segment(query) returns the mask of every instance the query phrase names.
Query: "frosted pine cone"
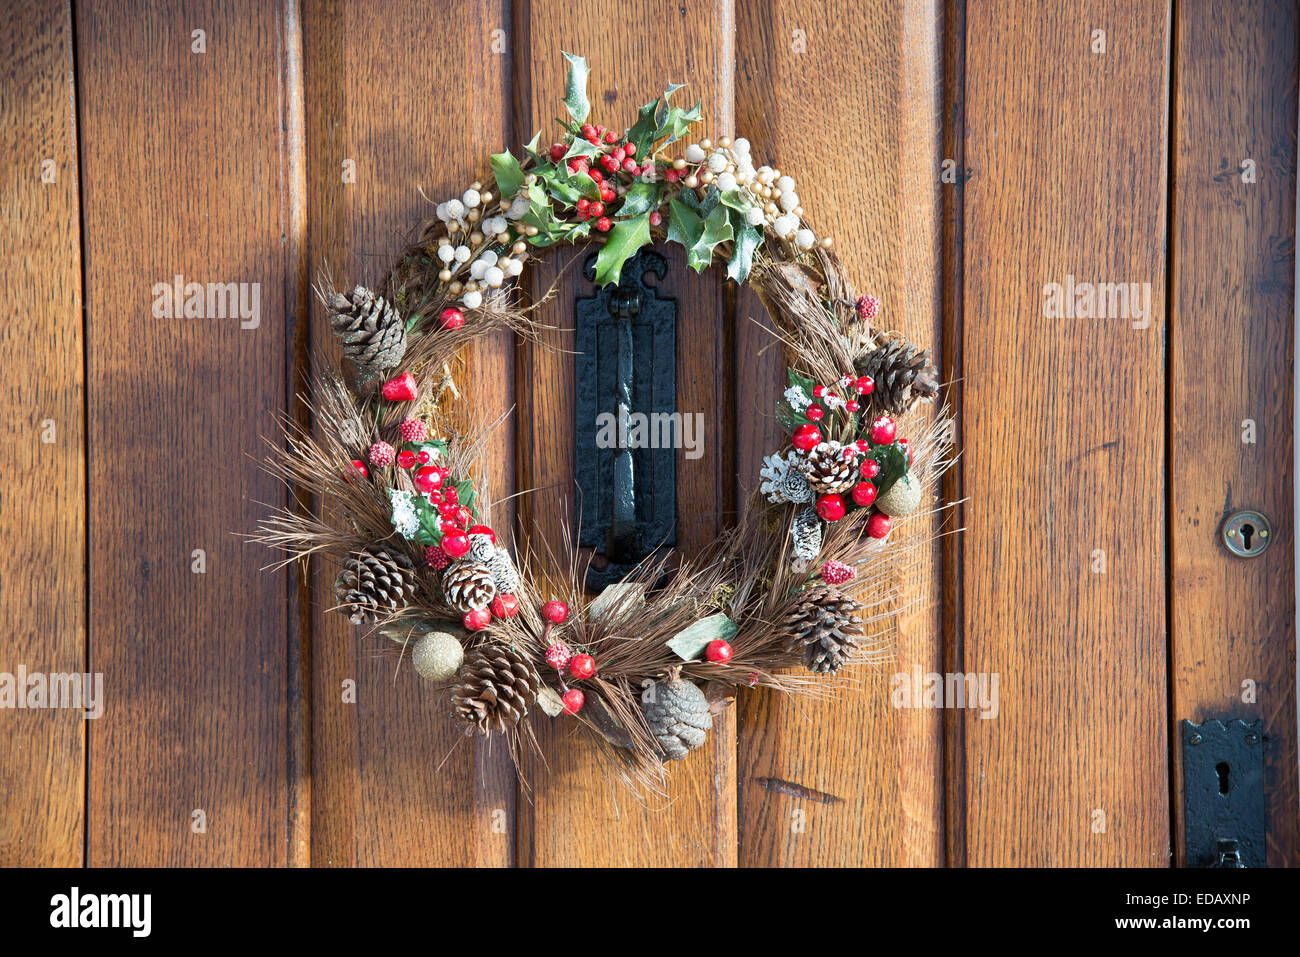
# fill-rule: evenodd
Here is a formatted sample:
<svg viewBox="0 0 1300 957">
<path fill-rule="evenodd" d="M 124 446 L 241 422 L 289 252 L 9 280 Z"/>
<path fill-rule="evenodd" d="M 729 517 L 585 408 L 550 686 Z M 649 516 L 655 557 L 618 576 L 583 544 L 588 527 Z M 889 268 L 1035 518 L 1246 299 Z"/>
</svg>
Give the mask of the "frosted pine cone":
<svg viewBox="0 0 1300 957">
<path fill-rule="evenodd" d="M 669 679 L 655 683 L 652 694 L 642 701 L 642 708 L 651 730 L 668 760 L 680 760 L 685 758 L 691 750 L 700 747 L 706 739 L 706 732 L 712 728 L 712 714 L 707 698 L 698 686 L 673 674 Z"/>
<path fill-rule="evenodd" d="M 442 576 L 442 587 L 445 600 L 450 606 L 463 613 L 488 607 L 496 594 L 496 589 L 488 566 L 473 560 L 463 559 L 450 564 Z"/>
<path fill-rule="evenodd" d="M 781 626 L 786 652 L 799 655 L 809 670 L 819 673 L 834 673 L 849 662 L 863 636 L 863 627 L 858 617 L 862 605 L 829 584 L 804 590 Z"/>
<path fill-rule="evenodd" d="M 820 552 L 822 541 L 822 525 L 819 517 L 813 507 L 806 507 L 795 516 L 791 529 L 794 555 L 797 561 L 812 562 Z"/>
<path fill-rule="evenodd" d="M 760 472 L 762 480 L 760 491 L 772 504 L 788 503 L 805 504 L 813 500 L 814 494 L 808 482 L 797 464 L 801 457 L 794 451 L 783 454 L 778 453 L 767 456 Z"/>
<path fill-rule="evenodd" d="M 329 297 L 330 323 L 333 332 L 340 338 L 345 356 L 353 361 L 364 376 L 371 377 L 397 366 L 404 356 L 407 341 L 404 321 L 393 307 L 364 286 L 356 285 L 350 293 L 335 293 Z"/>
<path fill-rule="evenodd" d="M 520 583 L 519 573 L 515 567 L 507 550 L 501 547 L 497 547 L 493 555 L 486 564 L 498 594 L 517 594 Z"/>
<path fill-rule="evenodd" d="M 801 470 L 813 492 L 820 494 L 842 493 L 852 487 L 857 479 L 857 462 L 852 447 L 846 447 L 835 441 L 821 442 L 809 451 L 800 463 Z"/>
</svg>

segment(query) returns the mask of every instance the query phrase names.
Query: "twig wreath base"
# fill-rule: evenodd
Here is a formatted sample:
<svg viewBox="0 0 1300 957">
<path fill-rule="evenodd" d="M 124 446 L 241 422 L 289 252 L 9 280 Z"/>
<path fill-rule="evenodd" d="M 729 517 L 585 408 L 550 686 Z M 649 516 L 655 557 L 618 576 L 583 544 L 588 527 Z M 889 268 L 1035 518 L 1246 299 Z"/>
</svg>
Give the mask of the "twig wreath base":
<svg viewBox="0 0 1300 957">
<path fill-rule="evenodd" d="M 677 86 L 641 108 L 634 124 L 621 134 L 589 123 L 585 60 L 568 54 L 564 133 L 553 145 L 491 156 L 491 175 L 443 204 L 377 287 L 336 291 L 326 279 L 317 288 L 343 353 L 321 354 L 306 401 L 315 422 L 311 432 L 286 424 L 287 441 L 274 443 L 266 466 L 292 489 L 293 505 L 264 519 L 255 537 L 299 560 L 320 556 L 335 570 L 335 605 L 355 622 L 395 640 L 419 674 L 445 692 L 448 711 L 467 731 L 504 735 L 516 756 L 536 744 L 534 721 L 578 721 L 615 757 L 619 776 L 638 787 L 660 788 L 666 761 L 684 758 L 705 741 L 716 713 L 738 689 L 758 687 L 817 694 L 842 667 L 887 656 L 900 603 L 893 585 L 922 540 L 895 540 L 899 521 L 928 511 L 950 452 L 949 418 L 916 410 L 937 397 L 939 382 L 928 352 L 877 326 L 878 300 L 854 293 L 835 254 L 806 224 L 794 181 L 769 166 L 755 167 L 745 139 L 684 143 L 701 110 L 672 105 Z M 691 560 L 647 560 L 630 578 L 590 598 L 573 542 L 510 550 L 497 543 L 486 489 L 473 481 L 487 436 L 459 433 L 446 410 L 456 357 L 471 340 L 504 328 L 536 338 L 544 331 L 513 287 L 527 260 L 550 246 L 597 241 L 596 283 L 618 282 L 623 265 L 648 243 L 680 243 L 697 272 L 715 265 L 758 292 L 789 359 L 788 382 L 776 414 L 789 442 L 767 457 L 739 522 Z"/>
</svg>

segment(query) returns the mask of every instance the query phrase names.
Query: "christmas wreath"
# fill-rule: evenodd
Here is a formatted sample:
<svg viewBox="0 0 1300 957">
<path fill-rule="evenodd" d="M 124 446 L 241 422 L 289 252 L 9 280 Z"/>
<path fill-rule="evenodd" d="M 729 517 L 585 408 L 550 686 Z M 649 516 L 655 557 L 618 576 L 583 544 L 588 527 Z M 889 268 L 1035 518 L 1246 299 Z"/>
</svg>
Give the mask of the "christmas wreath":
<svg viewBox="0 0 1300 957">
<path fill-rule="evenodd" d="M 317 287 L 344 360 L 322 355 L 306 398 L 315 427 L 287 426 L 287 441 L 273 444 L 267 467 L 290 486 L 294 503 L 263 520 L 256 538 L 301 560 L 317 554 L 336 567 L 335 606 L 355 622 L 396 640 L 419 674 L 444 689 L 452 715 L 472 731 L 505 735 L 514 751 L 535 744 L 531 721 L 577 720 L 623 761 L 630 780 L 660 782 L 665 761 L 681 759 L 704 742 L 717 708 L 740 687 L 809 692 L 849 663 L 883 654 L 898 605 L 891 588 L 908 545 L 890 541 L 895 524 L 930 499 L 948 456 L 950 430 L 944 413 L 923 419 L 913 409 L 936 398 L 940 383 L 928 352 L 877 326 L 878 299 L 854 294 L 830 243 L 808 228 L 793 178 L 754 160 L 746 139 L 685 142 L 702 112 L 673 104 L 676 85 L 645 106 L 623 133 L 589 122 L 586 61 L 569 53 L 563 134 L 556 143 L 490 156 L 491 174 L 445 202 L 379 283 L 337 292 L 324 277 Z M 595 282 L 617 283 L 624 264 L 648 243 L 680 243 L 695 271 L 722 265 L 730 279 L 756 289 L 789 359 L 788 382 L 775 413 L 790 442 L 767 457 L 739 522 L 697 557 L 647 560 L 630 577 L 593 597 L 585 595 L 578 554 L 503 548 L 492 529 L 487 498 L 473 480 L 479 442 L 454 428 L 440 400 L 455 389 L 452 361 L 473 338 L 504 328 L 535 337 L 541 328 L 513 285 L 529 258 L 550 246 L 596 241 Z"/>
</svg>

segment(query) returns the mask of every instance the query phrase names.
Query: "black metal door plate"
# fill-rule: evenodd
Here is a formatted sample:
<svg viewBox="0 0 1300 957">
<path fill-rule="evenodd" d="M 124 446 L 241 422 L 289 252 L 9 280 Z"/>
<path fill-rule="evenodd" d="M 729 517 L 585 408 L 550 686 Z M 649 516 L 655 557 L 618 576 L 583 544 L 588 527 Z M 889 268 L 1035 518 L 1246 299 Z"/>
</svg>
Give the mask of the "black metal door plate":
<svg viewBox="0 0 1300 957">
<path fill-rule="evenodd" d="M 1190 867 L 1265 867 L 1264 743 L 1261 720 L 1246 722 L 1237 718 L 1226 721 L 1208 720 L 1199 725 L 1185 719 L 1181 723 L 1183 750 L 1183 789 L 1186 863 Z"/>
</svg>

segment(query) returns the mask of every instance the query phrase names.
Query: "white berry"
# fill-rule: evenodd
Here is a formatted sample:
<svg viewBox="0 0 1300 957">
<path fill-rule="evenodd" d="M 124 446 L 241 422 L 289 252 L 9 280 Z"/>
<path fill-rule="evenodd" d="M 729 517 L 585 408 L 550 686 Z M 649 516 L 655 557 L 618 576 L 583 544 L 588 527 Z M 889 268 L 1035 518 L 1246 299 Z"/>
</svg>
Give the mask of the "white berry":
<svg viewBox="0 0 1300 957">
<path fill-rule="evenodd" d="M 482 302 L 482 294 L 476 290 L 467 292 L 462 296 L 462 302 L 467 308 L 474 309 L 478 308 Z"/>
<path fill-rule="evenodd" d="M 778 202 L 781 209 L 786 212 L 792 212 L 800 205 L 799 197 L 792 191 L 782 191 L 781 195 Z"/>
<path fill-rule="evenodd" d="M 504 280 L 505 275 L 502 269 L 494 265 L 487 267 L 483 274 L 483 278 L 489 286 L 494 287 L 500 286 Z"/>
<path fill-rule="evenodd" d="M 746 221 L 749 225 L 756 226 L 764 221 L 764 214 L 762 209 L 756 205 L 748 209 L 746 213 Z"/>
<path fill-rule="evenodd" d="M 704 162 L 705 158 L 705 153 L 703 149 L 696 144 L 691 144 L 685 149 L 684 157 L 689 164 L 698 164 Z"/>
<path fill-rule="evenodd" d="M 735 190 L 738 184 L 735 176 L 729 172 L 723 172 L 718 175 L 717 180 L 717 185 L 720 190 L 724 192 L 729 192 Z"/>
<path fill-rule="evenodd" d="M 468 260 L 471 254 L 471 250 L 466 246 L 462 245 L 455 248 L 454 257 L 456 261 L 462 263 Z"/>
<path fill-rule="evenodd" d="M 465 207 L 472 209 L 479 205 L 481 197 L 479 191 L 474 189 L 470 189 L 465 191 L 462 197 L 462 201 Z"/>
<path fill-rule="evenodd" d="M 799 248 L 806 250 L 812 248 L 816 242 L 816 238 L 812 230 L 806 228 L 798 231 L 795 241 Z"/>
<path fill-rule="evenodd" d="M 455 251 L 453 247 L 449 245 L 443 245 L 438 248 L 437 254 L 440 260 L 445 263 L 449 263 L 454 259 Z"/>
<path fill-rule="evenodd" d="M 793 178 L 787 175 L 782 175 L 777 181 L 776 185 L 783 193 L 788 192 L 792 192 L 795 188 L 795 182 Z"/>
<path fill-rule="evenodd" d="M 465 213 L 465 208 L 461 201 L 456 199 L 452 199 L 445 204 L 448 216 L 452 219 L 458 220 L 462 219 Z"/>
</svg>

